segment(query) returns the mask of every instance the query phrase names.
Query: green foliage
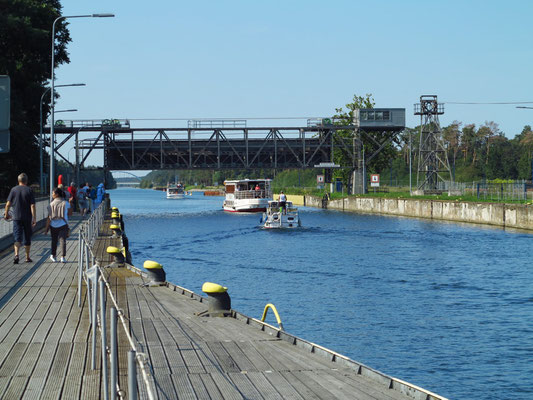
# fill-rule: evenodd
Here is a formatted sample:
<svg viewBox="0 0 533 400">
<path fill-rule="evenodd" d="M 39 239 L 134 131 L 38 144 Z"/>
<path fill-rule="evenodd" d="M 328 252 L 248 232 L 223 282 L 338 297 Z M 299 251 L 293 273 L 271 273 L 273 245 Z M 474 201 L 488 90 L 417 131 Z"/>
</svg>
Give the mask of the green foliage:
<svg viewBox="0 0 533 400">
<path fill-rule="evenodd" d="M 345 104 L 346 110 L 341 107 L 336 109 L 336 114 L 334 115 L 335 125 L 349 125 L 353 124 L 355 110 L 363 108 L 373 108 L 375 104 L 374 100 L 371 94 L 366 94 L 366 97 L 354 95 L 351 103 Z M 340 147 L 334 150 L 333 160 L 334 159 L 335 164 L 346 165 L 354 164 L 352 158 L 344 151 Z M 340 130 L 336 132 L 334 139 L 337 143 L 343 141 L 351 148 L 353 145 L 354 131 L 350 130 Z M 350 181 L 352 169 L 350 168 L 342 168 L 334 171 L 333 178 L 341 178 L 344 185 L 347 185 Z M 371 145 L 366 143 L 364 144 L 369 146 Z"/>
<path fill-rule="evenodd" d="M 39 102 L 50 76 L 51 64 L 51 45 L 50 40 L 53 21 L 62 14 L 60 0 L 0 0 L 0 75 L 9 75 L 11 80 L 11 153 L 0 155 L 0 197 L 4 197 L 7 190 L 16 183 L 18 173 L 27 172 L 31 183 L 39 182 L 39 151 L 36 135 L 39 131 Z M 55 66 L 69 62 L 66 46 L 71 41 L 66 22 L 61 21 L 56 24 Z M 46 104 L 43 109 L 45 119 L 49 109 Z"/>
<path fill-rule="evenodd" d="M 314 169 L 305 169 L 303 170 L 286 170 L 282 171 L 276 175 L 273 181 L 273 187 L 285 188 L 290 187 L 317 187 L 316 177 L 320 170 Z"/>
<path fill-rule="evenodd" d="M 144 177 L 141 182 L 141 188 L 147 188 L 157 186 L 165 186 L 170 182 L 178 181 L 187 186 L 213 186 L 215 182 L 220 187 L 225 180 L 233 179 L 260 178 L 273 178 L 274 174 L 274 170 L 262 169 L 253 169 L 251 170 L 222 170 L 218 171 L 210 170 L 156 170 L 151 172 Z"/>
</svg>

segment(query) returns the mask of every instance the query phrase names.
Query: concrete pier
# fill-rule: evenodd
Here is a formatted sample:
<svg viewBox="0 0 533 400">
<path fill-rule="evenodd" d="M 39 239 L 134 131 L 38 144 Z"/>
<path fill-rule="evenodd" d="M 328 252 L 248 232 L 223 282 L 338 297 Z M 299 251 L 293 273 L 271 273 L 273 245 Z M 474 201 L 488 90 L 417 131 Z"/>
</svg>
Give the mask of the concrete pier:
<svg viewBox="0 0 533 400">
<path fill-rule="evenodd" d="M 381 373 L 339 354 L 233 310 L 230 317 L 203 317 L 197 315 L 207 309 L 207 298 L 170 283 L 155 287 L 144 286 L 147 277 L 135 267 L 106 267 L 114 260 L 106 251 L 107 246 L 121 247 L 121 239 L 112 237 L 109 227 L 111 220 L 107 217 L 92 248 L 110 290 L 106 291 L 107 317 L 114 298 L 124 319 L 126 328 L 118 327 L 118 387 L 113 390 L 128 398 L 128 354 L 133 344 L 145 374 L 137 367 L 137 390 L 140 399 L 319 399 L 417 399 L 436 400 L 442 397 L 408 383 Z M 77 234 L 81 221 L 73 219 L 72 234 L 68 241 L 68 262 L 64 264 L 49 262 L 50 238 L 41 234 L 35 235 L 32 253 L 34 263 L 13 265 L 11 248 L 0 254 L 0 398 L 13 399 L 63 398 L 68 399 L 105 399 L 102 365 L 101 332 L 97 331 L 96 369 L 91 369 L 92 339 L 86 285 L 82 285 L 82 306 L 77 305 L 78 258 L 79 254 Z"/>
<path fill-rule="evenodd" d="M 533 206 L 522 204 L 511 204 L 480 202 L 468 202 L 422 199 L 355 197 L 350 197 L 328 201 L 328 209 L 347 211 L 422 218 L 447 221 L 482 224 L 511 228 L 533 230 Z M 322 198 L 306 195 L 304 200 L 306 206 L 322 208 Z"/>
</svg>

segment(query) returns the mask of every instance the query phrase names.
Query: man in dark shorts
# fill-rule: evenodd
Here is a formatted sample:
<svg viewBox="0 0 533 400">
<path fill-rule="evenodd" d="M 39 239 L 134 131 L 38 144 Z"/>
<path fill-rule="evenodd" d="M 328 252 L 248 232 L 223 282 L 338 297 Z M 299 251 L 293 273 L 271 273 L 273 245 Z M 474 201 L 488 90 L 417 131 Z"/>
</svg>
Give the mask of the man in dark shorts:
<svg viewBox="0 0 533 400">
<path fill-rule="evenodd" d="M 13 218 L 13 224 L 14 248 L 15 254 L 14 263 L 19 264 L 19 250 L 22 243 L 25 246 L 26 254 L 26 262 L 32 262 L 30 255 L 31 240 L 33 228 L 36 224 L 36 213 L 35 200 L 33 192 L 27 185 L 28 181 L 28 177 L 25 173 L 21 173 L 18 177 L 18 186 L 13 187 L 8 196 L 4 216 L 6 219 Z M 9 212 L 12 207 L 12 217 Z"/>
</svg>

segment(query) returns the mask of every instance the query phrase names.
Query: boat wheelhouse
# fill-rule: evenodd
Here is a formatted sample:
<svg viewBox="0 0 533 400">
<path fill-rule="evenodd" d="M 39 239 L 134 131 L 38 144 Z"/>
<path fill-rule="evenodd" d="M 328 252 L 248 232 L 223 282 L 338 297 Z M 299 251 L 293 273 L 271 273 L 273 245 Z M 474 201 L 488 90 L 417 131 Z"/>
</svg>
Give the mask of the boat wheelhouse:
<svg viewBox="0 0 533 400">
<path fill-rule="evenodd" d="M 262 222 L 264 222 L 263 227 L 267 229 L 286 228 L 296 228 L 301 226 L 301 222 L 299 215 L 298 208 L 294 206 L 291 201 L 282 202 L 278 201 L 269 201 L 267 210 L 263 215 Z"/>
<path fill-rule="evenodd" d="M 180 183 L 170 183 L 167 185 L 166 194 L 166 198 L 169 199 L 182 199 L 184 196 L 184 189 L 182 184 Z"/>
<path fill-rule="evenodd" d="M 271 179 L 246 179 L 244 180 L 229 180 L 224 182 L 225 188 L 225 198 L 223 206 L 224 211 L 233 212 L 263 212 L 267 210 L 269 200 L 272 200 Z"/>
</svg>

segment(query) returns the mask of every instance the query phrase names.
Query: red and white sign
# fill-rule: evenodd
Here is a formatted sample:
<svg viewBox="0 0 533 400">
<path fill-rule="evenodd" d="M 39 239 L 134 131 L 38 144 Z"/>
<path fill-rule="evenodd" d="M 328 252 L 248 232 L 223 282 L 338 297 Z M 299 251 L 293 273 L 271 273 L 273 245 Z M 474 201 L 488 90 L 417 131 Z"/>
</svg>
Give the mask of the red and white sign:
<svg viewBox="0 0 533 400">
<path fill-rule="evenodd" d="M 324 182 L 324 175 L 317 175 L 317 184 L 323 184 Z"/>
<path fill-rule="evenodd" d="M 371 174 L 371 187 L 379 187 L 380 177 L 380 175 L 378 174 Z"/>
</svg>

